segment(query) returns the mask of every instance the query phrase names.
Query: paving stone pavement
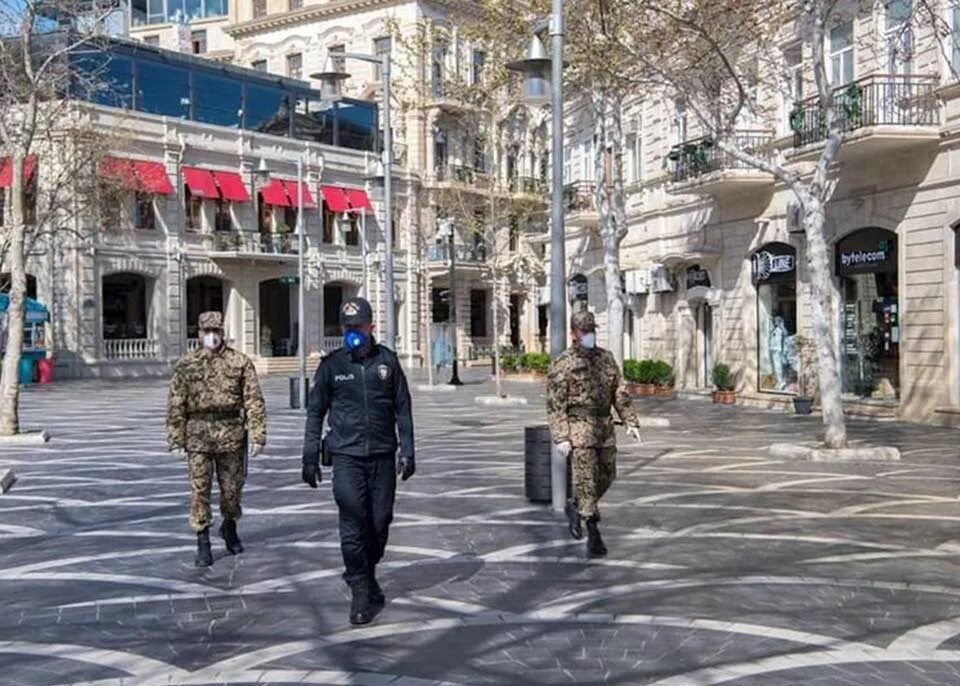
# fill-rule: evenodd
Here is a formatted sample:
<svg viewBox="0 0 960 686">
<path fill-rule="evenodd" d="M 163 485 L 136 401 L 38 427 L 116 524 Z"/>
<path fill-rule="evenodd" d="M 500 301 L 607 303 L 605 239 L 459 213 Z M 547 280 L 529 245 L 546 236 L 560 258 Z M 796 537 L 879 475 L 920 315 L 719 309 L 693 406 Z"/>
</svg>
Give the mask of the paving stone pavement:
<svg viewBox="0 0 960 686">
<path fill-rule="evenodd" d="M 903 452 L 902 463 L 816 464 L 770 459 L 764 449 L 773 442 L 811 440 L 819 420 L 680 401 L 641 401 L 645 413 L 670 418 L 673 428 L 647 432 L 645 445 L 622 445 L 617 482 L 603 503 L 603 529 L 612 554 L 604 560 L 589 561 L 554 514 L 523 499 L 523 426 L 543 422 L 542 386 L 516 383 L 508 388 L 531 399 L 528 407 L 477 407 L 472 398 L 492 389 L 476 382 L 451 393 L 416 394 L 418 474 L 399 488 L 397 513 L 381 578 L 390 602 L 374 626 L 350 628 L 329 479 L 315 492 L 298 480 L 302 414 L 286 408 L 286 380 L 266 382 L 270 412 L 268 449 L 252 463 L 240 529 L 248 552 L 230 558 L 216 538 L 216 564 L 207 571 L 192 567 L 194 539 L 188 528 L 185 466 L 164 450 L 165 385 L 162 381 L 78 382 L 26 389 L 23 399 L 25 426 L 44 426 L 54 435 L 49 445 L 0 449 L 0 465 L 14 465 L 20 480 L 0 500 L 0 685 L 353 684 L 361 685 L 612 684 L 655 686 L 863 685 L 960 684 L 960 500 L 960 432 L 894 423 L 853 424 L 855 441 L 897 445 Z"/>
</svg>

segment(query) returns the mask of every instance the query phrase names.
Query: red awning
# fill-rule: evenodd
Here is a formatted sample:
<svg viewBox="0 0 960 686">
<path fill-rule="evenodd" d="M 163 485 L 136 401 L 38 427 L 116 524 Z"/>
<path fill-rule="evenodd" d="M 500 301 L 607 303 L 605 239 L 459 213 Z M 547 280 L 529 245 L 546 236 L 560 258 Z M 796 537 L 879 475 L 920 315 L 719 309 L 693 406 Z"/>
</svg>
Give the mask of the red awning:
<svg viewBox="0 0 960 686">
<path fill-rule="evenodd" d="M 250 198 L 247 188 L 239 174 L 235 172 L 214 171 L 213 175 L 221 193 L 221 197 L 225 200 L 235 202 L 248 202 Z"/>
<path fill-rule="evenodd" d="M 220 194 L 213 173 L 209 170 L 192 167 L 184 166 L 182 170 L 184 180 L 190 191 L 193 196 L 206 199 L 220 199 Z"/>
<path fill-rule="evenodd" d="M 0 188 L 7 188 L 12 186 L 13 182 L 13 169 L 12 158 L 7 157 L 0 160 Z M 26 157 L 24 165 L 24 172 L 25 182 L 29 182 L 36 169 L 37 163 L 37 157 L 33 155 Z"/>
<path fill-rule="evenodd" d="M 349 211 L 349 202 L 346 194 L 342 188 L 330 186 L 322 186 L 321 189 L 327 205 L 332 212 L 337 213 L 344 213 Z"/>
<path fill-rule="evenodd" d="M 289 196 L 292 207 L 298 207 L 298 183 L 295 181 L 282 181 Z M 308 210 L 317 206 L 307 184 L 301 184 L 303 199 L 303 207 Z"/>
<path fill-rule="evenodd" d="M 109 181 L 124 189 L 132 191 L 139 190 L 140 186 L 136 173 L 134 164 L 132 160 L 106 156 L 101 160 L 100 167 L 100 177 Z"/>
<path fill-rule="evenodd" d="M 134 161 L 133 163 L 140 186 L 140 190 L 149 193 L 167 195 L 173 193 L 173 187 L 169 180 L 166 170 L 163 164 L 158 162 L 142 161 Z"/>
<path fill-rule="evenodd" d="M 263 202 L 270 205 L 288 207 L 292 206 L 285 189 L 283 182 L 277 179 L 272 179 L 261 191 Z"/>
<path fill-rule="evenodd" d="M 367 194 L 363 189 L 346 189 L 345 191 L 351 210 L 362 212 L 373 211 L 373 207 Z"/>
</svg>

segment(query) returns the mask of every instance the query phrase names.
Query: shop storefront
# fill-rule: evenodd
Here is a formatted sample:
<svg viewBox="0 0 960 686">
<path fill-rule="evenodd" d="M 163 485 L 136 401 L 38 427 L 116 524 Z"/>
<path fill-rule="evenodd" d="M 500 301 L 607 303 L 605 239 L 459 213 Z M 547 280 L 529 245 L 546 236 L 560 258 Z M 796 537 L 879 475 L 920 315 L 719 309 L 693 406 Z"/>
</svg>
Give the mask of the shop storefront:
<svg viewBox="0 0 960 686">
<path fill-rule="evenodd" d="M 752 270 L 757 299 L 757 310 L 758 390 L 762 392 L 794 394 L 798 391 L 799 361 L 797 346 L 797 316 L 796 251 L 792 246 L 782 243 L 768 243 L 758 249 L 752 257 Z"/>
<path fill-rule="evenodd" d="M 900 389 L 900 326 L 897 235 L 882 228 L 866 228 L 850 234 L 837 243 L 836 250 L 836 272 L 842 297 L 841 324 L 841 352 L 843 393 L 886 400 L 897 400 Z"/>
</svg>

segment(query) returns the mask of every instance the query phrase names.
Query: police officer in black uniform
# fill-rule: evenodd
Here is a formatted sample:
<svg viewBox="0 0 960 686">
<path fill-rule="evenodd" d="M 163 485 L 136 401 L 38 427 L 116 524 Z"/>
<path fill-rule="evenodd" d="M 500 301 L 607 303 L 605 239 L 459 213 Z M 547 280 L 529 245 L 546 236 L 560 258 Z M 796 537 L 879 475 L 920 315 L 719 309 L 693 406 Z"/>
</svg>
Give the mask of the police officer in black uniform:
<svg viewBox="0 0 960 686">
<path fill-rule="evenodd" d="M 383 556 L 393 515 L 397 474 L 405 481 L 415 473 L 414 443 L 411 399 L 406 379 L 395 352 L 377 343 L 373 336 L 372 309 L 364 298 L 350 298 L 340 308 L 340 321 L 344 335 L 344 345 L 324 358 L 317 370 L 309 398 L 302 461 L 302 480 L 314 489 L 322 479 L 320 464 L 321 440 L 324 418 L 328 419 L 329 432 L 323 441 L 334 462 L 333 492 L 339 511 L 339 531 L 345 568 L 344 579 L 352 591 L 350 622 L 357 625 L 370 623 L 383 608 L 385 597 L 375 577 L 375 568 Z"/>
</svg>

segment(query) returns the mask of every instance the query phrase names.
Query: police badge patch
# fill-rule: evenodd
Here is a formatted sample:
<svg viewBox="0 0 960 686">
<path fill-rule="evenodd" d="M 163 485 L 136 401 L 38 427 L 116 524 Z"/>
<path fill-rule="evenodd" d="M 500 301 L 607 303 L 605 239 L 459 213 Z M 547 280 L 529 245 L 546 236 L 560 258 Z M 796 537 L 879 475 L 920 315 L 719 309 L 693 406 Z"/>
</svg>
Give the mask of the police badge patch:
<svg viewBox="0 0 960 686">
<path fill-rule="evenodd" d="M 378 365 L 378 375 L 381 380 L 385 381 L 389 378 L 391 371 L 389 367 L 384 364 Z"/>
<path fill-rule="evenodd" d="M 350 317 L 356 316 L 359 312 L 359 308 L 356 304 L 352 302 L 348 302 L 343 306 L 342 311 L 343 315 Z"/>
</svg>

